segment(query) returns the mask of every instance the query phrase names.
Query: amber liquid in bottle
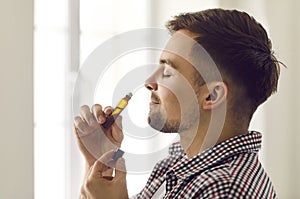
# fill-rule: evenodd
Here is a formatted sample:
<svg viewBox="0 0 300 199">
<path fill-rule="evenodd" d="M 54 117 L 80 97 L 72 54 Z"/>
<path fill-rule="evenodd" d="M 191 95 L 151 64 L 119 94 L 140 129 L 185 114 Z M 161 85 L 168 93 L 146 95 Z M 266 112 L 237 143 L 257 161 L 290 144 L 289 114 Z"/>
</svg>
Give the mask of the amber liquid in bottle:
<svg viewBox="0 0 300 199">
<path fill-rule="evenodd" d="M 124 98 L 121 99 L 121 100 L 118 104 L 114 109 L 112 113 L 108 116 L 107 117 L 105 123 L 102 124 L 102 126 L 106 129 L 110 127 L 114 122 L 115 120 L 118 116 L 125 108 L 128 104 L 128 103 L 132 96 L 132 93 L 127 94 Z"/>
</svg>

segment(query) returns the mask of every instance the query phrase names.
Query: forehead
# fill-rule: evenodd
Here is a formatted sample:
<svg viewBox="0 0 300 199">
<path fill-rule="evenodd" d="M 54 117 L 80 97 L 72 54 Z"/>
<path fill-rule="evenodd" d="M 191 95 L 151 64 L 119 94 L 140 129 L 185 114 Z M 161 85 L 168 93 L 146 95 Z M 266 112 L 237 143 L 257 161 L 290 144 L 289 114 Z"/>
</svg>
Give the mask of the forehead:
<svg viewBox="0 0 300 199">
<path fill-rule="evenodd" d="M 222 81 L 222 77 L 216 65 L 213 60 L 203 47 L 194 39 L 200 36 L 187 30 L 179 30 L 174 33 L 166 45 L 164 49 L 161 54 L 161 59 L 169 59 L 174 62 L 177 67 L 183 71 L 187 70 L 199 73 L 203 77 L 206 82 L 209 82 L 215 80 Z"/>
<path fill-rule="evenodd" d="M 195 41 L 193 36 L 190 34 L 193 34 L 184 30 L 179 30 L 174 33 L 167 43 L 164 49 L 164 51 L 167 51 L 182 57 L 187 57 L 191 53 L 194 46 L 197 45 L 197 42 Z"/>
<path fill-rule="evenodd" d="M 174 33 L 167 43 L 161 54 L 160 59 L 160 63 L 165 63 L 170 65 L 177 69 L 184 66 L 186 69 L 186 65 L 193 65 L 193 58 L 192 56 L 193 52 L 193 48 L 197 42 L 193 39 L 193 36 L 191 32 L 187 32 L 186 30 L 179 30 Z"/>
</svg>

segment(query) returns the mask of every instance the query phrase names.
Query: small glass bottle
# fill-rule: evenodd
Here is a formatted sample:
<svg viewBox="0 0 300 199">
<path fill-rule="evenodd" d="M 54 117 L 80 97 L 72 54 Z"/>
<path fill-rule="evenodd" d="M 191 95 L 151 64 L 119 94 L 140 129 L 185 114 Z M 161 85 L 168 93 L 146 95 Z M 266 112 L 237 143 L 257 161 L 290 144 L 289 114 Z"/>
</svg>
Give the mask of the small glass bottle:
<svg viewBox="0 0 300 199">
<path fill-rule="evenodd" d="M 105 129 L 109 128 L 114 122 L 115 120 L 118 116 L 125 108 L 128 104 L 128 103 L 132 96 L 132 93 L 127 94 L 124 98 L 121 99 L 121 100 L 110 115 L 106 117 L 106 121 L 102 125 Z"/>
</svg>

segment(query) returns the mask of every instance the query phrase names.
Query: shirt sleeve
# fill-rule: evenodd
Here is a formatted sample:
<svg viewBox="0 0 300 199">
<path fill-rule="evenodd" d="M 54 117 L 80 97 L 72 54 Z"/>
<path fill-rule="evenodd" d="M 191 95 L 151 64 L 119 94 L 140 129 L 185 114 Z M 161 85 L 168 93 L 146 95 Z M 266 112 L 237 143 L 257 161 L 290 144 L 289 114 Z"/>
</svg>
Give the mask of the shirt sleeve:
<svg viewBox="0 0 300 199">
<path fill-rule="evenodd" d="M 231 181 L 230 174 L 226 172 L 219 172 L 215 170 L 216 171 L 211 171 L 198 176 L 198 180 L 195 182 L 202 182 L 199 184 L 194 186 L 198 186 L 198 190 L 193 198 L 210 199 L 225 199 L 232 198 L 230 195 L 230 191 L 232 187 L 232 183 Z"/>
</svg>

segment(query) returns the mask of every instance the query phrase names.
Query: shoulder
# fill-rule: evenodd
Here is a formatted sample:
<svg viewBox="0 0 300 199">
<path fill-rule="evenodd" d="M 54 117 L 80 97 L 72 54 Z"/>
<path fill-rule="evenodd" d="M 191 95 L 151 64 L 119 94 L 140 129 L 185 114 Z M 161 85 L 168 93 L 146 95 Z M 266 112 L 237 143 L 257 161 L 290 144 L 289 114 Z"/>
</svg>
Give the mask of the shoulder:
<svg viewBox="0 0 300 199">
<path fill-rule="evenodd" d="M 195 195 L 201 198 L 208 198 L 212 197 L 217 199 L 222 198 L 227 198 L 229 197 L 231 186 L 232 188 L 233 180 L 232 178 L 230 164 L 226 163 L 226 164 L 219 165 L 209 169 L 202 173 L 194 177 L 194 180 L 190 181 L 194 183 L 193 187 L 195 187 Z"/>
<path fill-rule="evenodd" d="M 242 154 L 230 158 L 226 161 L 207 169 L 194 177 L 194 185 L 197 191 L 196 195 L 201 198 L 211 198 L 213 195 L 213 198 L 237 198 L 241 197 L 268 198 L 272 198 L 277 197 L 273 186 L 262 166 L 260 163 L 256 154 L 247 153 L 246 154 Z"/>
</svg>

